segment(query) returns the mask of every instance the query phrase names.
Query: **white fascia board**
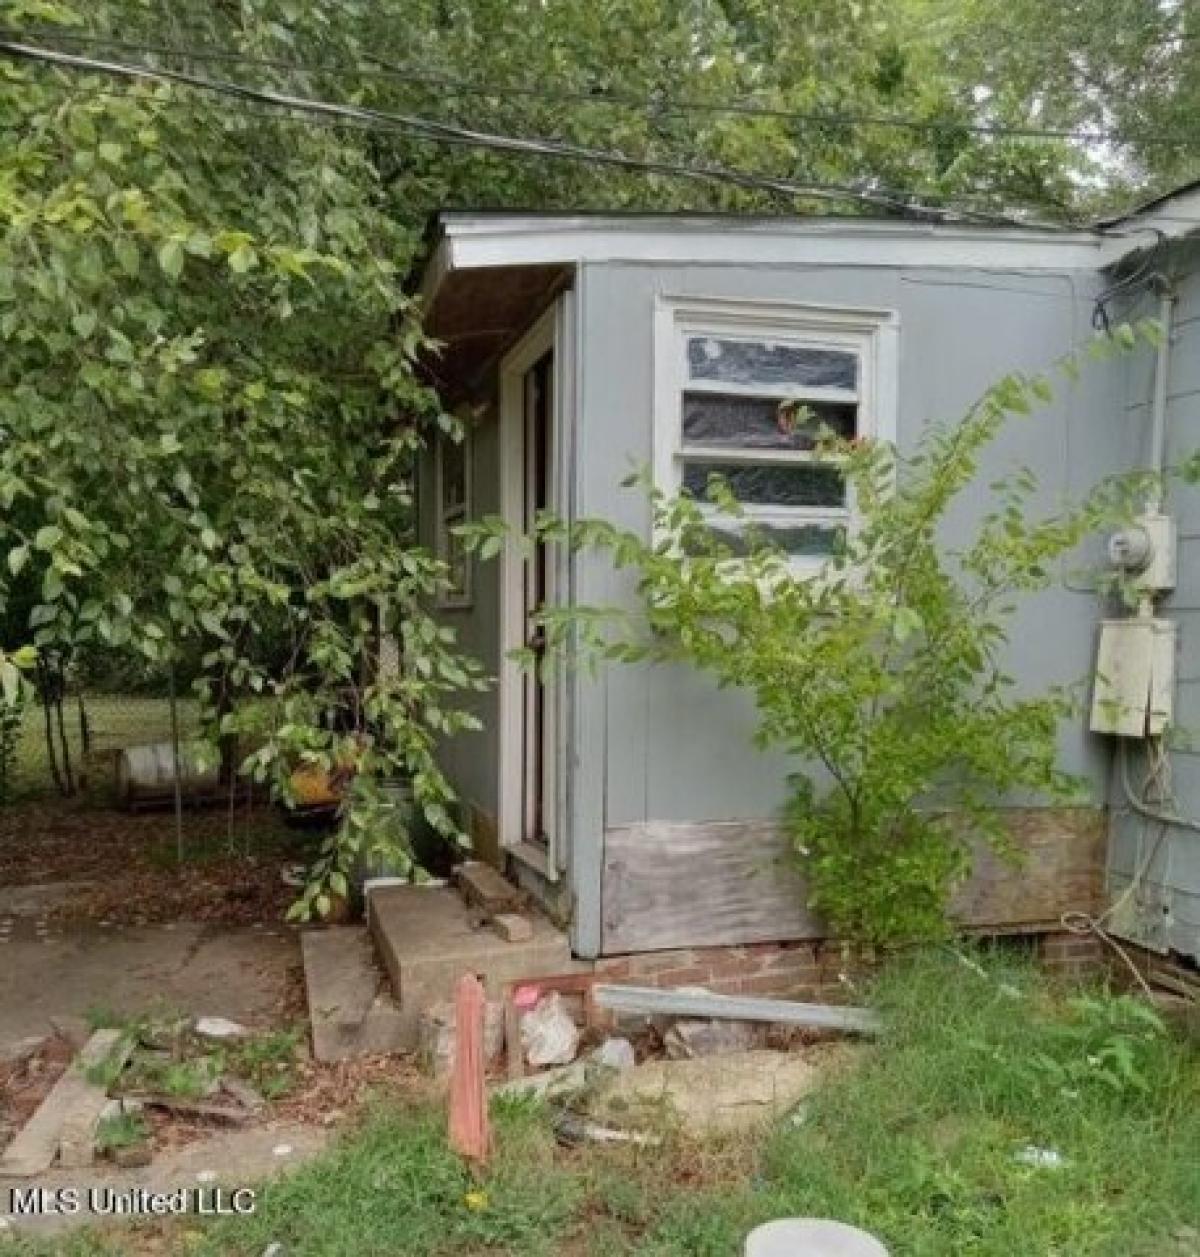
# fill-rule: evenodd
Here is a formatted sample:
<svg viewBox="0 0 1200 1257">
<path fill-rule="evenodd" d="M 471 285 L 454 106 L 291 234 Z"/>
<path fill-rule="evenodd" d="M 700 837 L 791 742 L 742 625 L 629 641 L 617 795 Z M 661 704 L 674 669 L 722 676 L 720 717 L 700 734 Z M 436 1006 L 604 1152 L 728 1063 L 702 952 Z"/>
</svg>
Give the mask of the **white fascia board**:
<svg viewBox="0 0 1200 1257">
<path fill-rule="evenodd" d="M 441 272 L 504 266 L 621 262 L 669 264 L 808 265 L 1045 271 L 1098 270 L 1104 263 L 1105 238 L 1097 232 L 1054 232 L 1001 228 L 979 228 L 812 219 L 807 221 L 720 220 L 684 217 L 654 221 L 567 217 L 453 215 L 444 220 L 445 263 Z M 432 264 L 426 282 L 435 278 Z"/>
</svg>

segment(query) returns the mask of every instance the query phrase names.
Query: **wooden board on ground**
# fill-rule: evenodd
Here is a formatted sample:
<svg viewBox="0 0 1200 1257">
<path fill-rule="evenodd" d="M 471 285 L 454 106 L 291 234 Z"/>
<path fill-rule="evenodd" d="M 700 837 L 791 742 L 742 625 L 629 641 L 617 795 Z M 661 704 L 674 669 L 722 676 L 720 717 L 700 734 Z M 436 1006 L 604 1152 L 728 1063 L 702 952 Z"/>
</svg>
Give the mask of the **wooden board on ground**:
<svg viewBox="0 0 1200 1257">
<path fill-rule="evenodd" d="M 132 1042 L 117 1029 L 97 1030 L 0 1158 L 0 1176 L 31 1177 L 49 1169 L 61 1152 L 63 1166 L 77 1168 L 91 1164 L 94 1154 L 95 1130 L 108 1099 L 106 1088 L 89 1080 L 88 1075 L 95 1067 L 109 1065 L 114 1071 L 123 1066 L 132 1049 Z"/>
<path fill-rule="evenodd" d="M 877 1034 L 881 1026 L 879 1015 L 871 1009 L 851 1006 L 839 1006 L 745 996 L 730 996 L 713 993 L 623 985 L 596 984 L 591 991 L 595 1006 L 611 1012 L 651 1016 L 674 1016 L 692 1018 L 718 1018 L 866 1034 Z"/>
<path fill-rule="evenodd" d="M 827 938 L 830 930 L 808 909 L 806 887 L 793 859 L 787 834 L 773 821 L 725 821 L 717 822 L 650 822 L 611 829 L 605 835 L 602 899 L 602 954 L 611 955 L 672 948 L 717 946 Z M 963 926 L 977 928 L 1054 927 L 1064 911 L 1095 911 L 1101 887 L 1104 853 L 1104 816 L 1092 808 L 1009 809 L 1004 818 L 1022 862 L 1012 865 L 981 849 L 973 873 L 953 898 L 952 913 Z"/>
</svg>

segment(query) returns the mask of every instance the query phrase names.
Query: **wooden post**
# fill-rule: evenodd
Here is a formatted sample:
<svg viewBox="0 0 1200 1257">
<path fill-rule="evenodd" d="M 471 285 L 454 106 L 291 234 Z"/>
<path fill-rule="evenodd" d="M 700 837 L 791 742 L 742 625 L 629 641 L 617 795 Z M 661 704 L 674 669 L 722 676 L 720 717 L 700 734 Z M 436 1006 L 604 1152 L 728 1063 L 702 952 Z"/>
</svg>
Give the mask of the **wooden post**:
<svg viewBox="0 0 1200 1257">
<path fill-rule="evenodd" d="M 485 1083 L 485 1068 L 483 1040 L 486 998 L 483 987 L 472 973 L 459 978 L 455 998 L 455 1036 L 449 1100 L 449 1141 L 452 1148 L 466 1159 L 478 1163 L 485 1162 L 489 1151 L 490 1139 Z"/>
</svg>

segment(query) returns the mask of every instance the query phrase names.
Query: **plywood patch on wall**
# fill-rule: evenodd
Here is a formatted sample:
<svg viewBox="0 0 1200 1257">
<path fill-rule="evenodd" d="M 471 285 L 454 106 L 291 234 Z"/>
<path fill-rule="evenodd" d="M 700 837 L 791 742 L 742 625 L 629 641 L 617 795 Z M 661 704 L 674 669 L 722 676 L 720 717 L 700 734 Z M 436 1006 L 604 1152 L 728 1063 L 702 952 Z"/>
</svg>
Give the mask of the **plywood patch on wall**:
<svg viewBox="0 0 1200 1257">
<path fill-rule="evenodd" d="M 974 872 L 953 897 L 951 911 L 956 919 L 972 927 L 1058 924 L 1064 911 L 1096 912 L 1102 896 L 1106 841 L 1106 814 L 1093 808 L 1048 808 L 1044 809 L 1015 809 L 1005 814 L 1006 826 L 1022 860 L 1015 866 L 983 847 L 976 852 Z"/>
<path fill-rule="evenodd" d="M 602 895 L 602 954 L 609 955 L 684 947 L 717 946 L 828 937 L 829 931 L 807 907 L 807 891 L 779 825 L 769 821 L 726 821 L 722 822 L 651 822 L 611 829 L 605 835 Z M 1101 895 L 1105 833 L 1103 814 L 1093 809 L 1016 809 L 1006 813 L 1006 822 L 1023 862 L 1014 866 L 981 849 L 973 874 L 954 896 L 952 912 L 967 927 L 1021 928 L 1058 922 L 1063 911 L 1095 911 Z"/>
<path fill-rule="evenodd" d="M 608 830 L 605 836 L 602 899 L 602 947 L 605 954 L 694 946 L 718 945 L 820 937 L 824 932 L 807 908 L 804 885 L 790 859 L 787 840 L 776 823 L 764 821 L 696 823 L 653 822 Z"/>
</svg>

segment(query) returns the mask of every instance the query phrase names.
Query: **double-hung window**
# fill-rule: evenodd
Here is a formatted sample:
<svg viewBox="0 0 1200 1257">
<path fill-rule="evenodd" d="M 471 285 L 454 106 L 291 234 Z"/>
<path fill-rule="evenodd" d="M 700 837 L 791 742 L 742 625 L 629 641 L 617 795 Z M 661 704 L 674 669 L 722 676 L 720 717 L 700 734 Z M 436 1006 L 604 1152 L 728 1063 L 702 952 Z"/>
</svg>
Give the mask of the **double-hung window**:
<svg viewBox="0 0 1200 1257">
<path fill-rule="evenodd" d="M 748 524 L 791 555 L 796 567 L 817 567 L 831 554 L 838 534 L 853 526 L 853 504 L 839 464 L 820 450 L 820 434 L 825 428 L 845 439 L 894 439 L 896 325 L 888 312 L 845 310 L 770 302 L 661 299 L 656 324 L 655 482 L 668 493 L 685 492 L 704 503 L 710 477 L 721 475 L 745 512 L 740 519 L 712 510 L 711 526 L 736 552 Z"/>
</svg>

